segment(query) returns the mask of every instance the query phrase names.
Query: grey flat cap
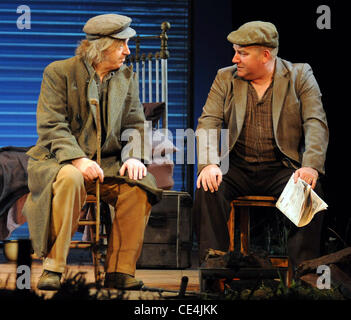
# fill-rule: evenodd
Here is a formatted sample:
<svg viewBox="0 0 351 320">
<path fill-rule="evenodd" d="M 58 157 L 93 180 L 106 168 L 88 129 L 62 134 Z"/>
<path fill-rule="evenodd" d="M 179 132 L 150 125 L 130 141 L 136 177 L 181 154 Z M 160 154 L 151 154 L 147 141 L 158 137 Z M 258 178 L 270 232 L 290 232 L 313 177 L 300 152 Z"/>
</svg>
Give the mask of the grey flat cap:
<svg viewBox="0 0 351 320">
<path fill-rule="evenodd" d="M 132 21 L 132 19 L 126 16 L 115 14 L 105 14 L 93 17 L 87 21 L 83 29 L 86 34 L 87 40 L 94 40 L 106 36 L 118 39 L 125 39 L 133 37 L 136 33 L 135 30 L 129 27 Z"/>
<path fill-rule="evenodd" d="M 231 43 L 236 44 L 242 46 L 257 45 L 261 45 L 274 48 L 278 47 L 279 43 L 279 36 L 276 28 L 273 24 L 269 22 L 257 21 L 253 21 L 244 24 L 238 29 L 230 33 L 227 38 Z"/>
</svg>

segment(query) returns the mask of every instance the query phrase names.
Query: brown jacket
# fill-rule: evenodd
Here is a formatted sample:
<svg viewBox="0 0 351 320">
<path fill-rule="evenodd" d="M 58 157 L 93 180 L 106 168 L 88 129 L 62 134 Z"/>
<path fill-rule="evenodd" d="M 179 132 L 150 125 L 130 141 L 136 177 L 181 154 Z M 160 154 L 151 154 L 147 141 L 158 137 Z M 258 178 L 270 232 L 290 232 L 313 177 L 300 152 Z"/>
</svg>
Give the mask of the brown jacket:
<svg viewBox="0 0 351 320">
<path fill-rule="evenodd" d="M 51 210 L 52 190 L 52 185 L 60 168 L 74 159 L 81 157 L 86 157 L 92 159 L 96 156 L 96 120 L 95 107 L 88 102 L 93 98 L 99 100 L 97 87 L 93 75 L 91 78 L 83 61 L 78 56 L 66 60 L 53 62 L 44 70 L 43 79 L 37 109 L 37 129 L 39 138 L 36 145 L 26 153 L 30 156 L 28 167 L 28 184 L 30 192 L 24 207 L 24 214 L 26 215 L 33 247 L 38 256 L 45 256 L 48 250 L 47 245 Z M 108 97 L 108 126 L 106 130 L 106 138 L 102 148 L 102 160 L 101 165 L 106 179 L 112 177 L 131 184 L 135 184 L 146 190 L 151 204 L 156 203 L 162 195 L 162 190 L 157 188 L 154 177 L 150 174 L 138 181 L 131 180 L 125 176 L 121 177 L 117 174 L 121 166 L 121 152 L 122 148 L 121 135 L 125 129 L 134 128 L 139 131 L 143 143 L 144 139 L 144 122 L 145 118 L 142 106 L 139 100 L 138 82 L 132 68 L 124 65 L 110 78 Z M 148 160 L 141 150 L 142 159 Z"/>
<path fill-rule="evenodd" d="M 277 57 L 273 88 L 272 112 L 273 130 L 276 143 L 281 152 L 287 157 L 287 161 L 295 166 L 306 166 L 314 168 L 323 174 L 329 135 L 326 117 L 322 104 L 320 90 L 310 66 L 306 64 L 293 64 Z M 229 152 L 233 149 L 241 131 L 245 117 L 247 97 L 248 82 L 236 75 L 236 66 L 231 66 L 219 70 L 210 91 L 201 116 L 198 121 L 197 129 L 229 129 Z M 209 162 L 198 165 L 198 174 L 206 166 Z M 202 148 L 199 152 L 208 153 L 208 148 Z"/>
</svg>

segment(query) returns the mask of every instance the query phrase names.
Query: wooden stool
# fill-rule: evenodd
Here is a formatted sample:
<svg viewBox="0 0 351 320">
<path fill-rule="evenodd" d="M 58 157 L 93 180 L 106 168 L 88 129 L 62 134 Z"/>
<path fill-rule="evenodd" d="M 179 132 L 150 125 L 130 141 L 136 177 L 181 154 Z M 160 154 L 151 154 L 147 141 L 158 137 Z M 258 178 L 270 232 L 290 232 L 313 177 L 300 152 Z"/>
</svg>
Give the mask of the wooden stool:
<svg viewBox="0 0 351 320">
<path fill-rule="evenodd" d="M 228 227 L 230 238 L 230 242 L 229 251 L 234 251 L 234 243 L 235 221 L 235 207 L 238 207 L 238 212 L 240 216 L 240 250 L 243 255 L 248 255 L 250 236 L 250 207 L 274 207 L 277 199 L 273 197 L 267 196 L 243 196 L 235 199 L 231 202 L 231 208 L 230 217 L 228 221 Z"/>
<path fill-rule="evenodd" d="M 229 251 L 234 251 L 235 218 L 235 207 L 237 210 L 239 215 L 240 221 L 240 252 L 244 255 L 248 255 L 249 251 L 250 237 L 250 207 L 275 207 L 277 199 L 275 197 L 267 196 L 242 196 L 238 197 L 231 202 L 231 210 L 229 219 L 227 224 L 229 233 L 230 240 Z M 291 278 L 292 274 L 288 258 L 276 258 L 272 257 L 271 260 L 273 266 L 278 267 L 282 267 L 287 268 L 287 277 L 286 281 L 289 286 L 291 282 Z"/>
</svg>

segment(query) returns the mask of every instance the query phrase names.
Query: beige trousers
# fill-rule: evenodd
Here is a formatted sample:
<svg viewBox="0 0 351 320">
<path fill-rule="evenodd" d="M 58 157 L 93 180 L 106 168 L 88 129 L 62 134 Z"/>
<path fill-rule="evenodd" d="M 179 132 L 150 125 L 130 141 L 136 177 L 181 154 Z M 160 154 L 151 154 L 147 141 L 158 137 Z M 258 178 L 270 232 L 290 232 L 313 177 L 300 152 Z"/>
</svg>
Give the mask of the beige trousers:
<svg viewBox="0 0 351 320">
<path fill-rule="evenodd" d="M 115 213 L 108 244 L 106 264 L 106 272 L 121 272 L 133 275 L 135 274 L 136 264 L 141 252 L 143 241 L 145 228 L 147 223 L 151 208 L 147 198 L 146 192 L 137 186 L 131 186 L 126 183 L 120 184 L 115 183 L 111 178 L 108 182 L 106 179 L 100 188 L 101 199 L 111 205 L 115 208 Z M 50 240 L 50 250 L 43 263 L 43 268 L 47 270 L 58 272 L 64 272 L 66 265 L 66 261 L 69 250 L 71 239 L 78 227 L 78 223 L 81 209 L 85 202 L 87 193 L 91 194 L 95 194 L 95 183 L 85 183 L 82 174 L 73 165 L 67 164 L 59 172 L 53 186 L 52 215 L 51 219 Z"/>
</svg>

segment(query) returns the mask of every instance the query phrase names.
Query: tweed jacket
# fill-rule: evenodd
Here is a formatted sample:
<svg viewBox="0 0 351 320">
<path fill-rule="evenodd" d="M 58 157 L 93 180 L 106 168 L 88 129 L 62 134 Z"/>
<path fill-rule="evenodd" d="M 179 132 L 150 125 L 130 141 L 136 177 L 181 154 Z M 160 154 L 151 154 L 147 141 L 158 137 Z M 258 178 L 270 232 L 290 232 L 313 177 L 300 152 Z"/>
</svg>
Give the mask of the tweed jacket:
<svg viewBox="0 0 351 320">
<path fill-rule="evenodd" d="M 23 212 L 26 216 L 34 250 L 38 256 L 45 256 L 48 251 L 48 241 L 52 196 L 52 185 L 56 178 L 58 171 L 66 164 L 77 158 L 86 157 L 93 160 L 96 155 L 96 109 L 90 102 L 92 98 L 99 100 L 97 85 L 94 79 L 94 75 L 90 76 L 84 61 L 76 56 L 69 59 L 53 62 L 45 68 L 37 108 L 37 122 L 38 140 L 35 146 L 27 152 L 30 158 L 28 164 L 28 186 L 30 191 Z M 118 181 L 140 186 L 147 192 L 150 203 L 153 204 L 160 200 L 163 191 L 157 188 L 154 177 L 149 173 L 140 181 L 131 180 L 126 176 L 119 176 L 119 170 L 121 166 L 121 152 L 123 148 L 121 134 L 127 129 L 137 129 L 140 134 L 143 147 L 144 137 L 144 126 L 145 116 L 139 99 L 138 82 L 136 76 L 131 67 L 123 66 L 115 72 L 109 82 L 107 111 L 108 115 L 108 122 L 105 141 L 101 149 L 101 164 L 105 178 L 114 178 Z M 141 148 L 141 160 L 150 160 Z"/>
<path fill-rule="evenodd" d="M 273 131 L 277 146 L 284 156 L 283 163 L 287 166 L 291 165 L 296 168 L 306 166 L 314 168 L 321 173 L 325 173 L 324 166 L 329 137 L 329 133 L 326 116 L 321 99 L 321 92 L 309 64 L 301 63 L 294 64 L 277 57 L 276 62 L 273 87 L 272 113 Z M 229 129 L 229 152 L 233 149 L 242 129 L 245 118 L 247 99 L 248 82 L 237 75 L 236 66 L 231 66 L 219 70 L 210 90 L 209 94 L 201 115 L 198 121 L 197 132 L 201 129 Z M 215 156 L 210 157 L 210 152 L 219 152 L 219 144 L 216 149 L 209 147 L 198 149 L 198 158 L 207 159 L 215 159 Z M 214 162 L 198 163 L 198 174 L 207 165 Z"/>
</svg>

